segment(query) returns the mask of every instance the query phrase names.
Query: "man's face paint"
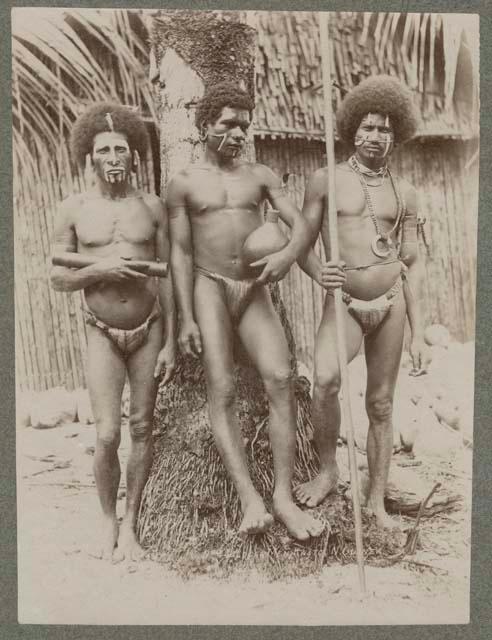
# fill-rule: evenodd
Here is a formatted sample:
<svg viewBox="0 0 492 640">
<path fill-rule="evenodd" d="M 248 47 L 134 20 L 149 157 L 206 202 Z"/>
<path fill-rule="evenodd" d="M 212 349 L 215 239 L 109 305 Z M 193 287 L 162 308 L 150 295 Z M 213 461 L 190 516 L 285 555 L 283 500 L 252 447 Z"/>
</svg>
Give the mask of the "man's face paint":
<svg viewBox="0 0 492 640">
<path fill-rule="evenodd" d="M 98 133 L 94 139 L 92 159 L 95 170 L 99 178 L 111 184 L 120 184 L 124 182 L 130 174 L 132 163 L 132 157 L 128 142 L 125 135 L 114 131 Z"/>
<path fill-rule="evenodd" d="M 221 151 L 223 146 L 227 139 L 227 133 L 221 134 L 212 134 L 211 132 L 210 136 L 215 137 L 220 139 L 220 142 L 217 148 L 217 151 Z"/>
<path fill-rule="evenodd" d="M 239 155 L 246 139 L 248 129 L 250 125 L 250 113 L 246 110 L 224 107 L 220 116 L 215 122 L 208 125 L 208 130 L 209 148 L 213 149 L 219 154 L 234 158 Z"/>
<path fill-rule="evenodd" d="M 394 141 L 394 133 L 388 116 L 386 115 L 368 113 L 362 120 L 360 125 L 356 132 L 354 140 L 354 144 L 361 159 L 384 159 L 392 152 Z"/>
</svg>

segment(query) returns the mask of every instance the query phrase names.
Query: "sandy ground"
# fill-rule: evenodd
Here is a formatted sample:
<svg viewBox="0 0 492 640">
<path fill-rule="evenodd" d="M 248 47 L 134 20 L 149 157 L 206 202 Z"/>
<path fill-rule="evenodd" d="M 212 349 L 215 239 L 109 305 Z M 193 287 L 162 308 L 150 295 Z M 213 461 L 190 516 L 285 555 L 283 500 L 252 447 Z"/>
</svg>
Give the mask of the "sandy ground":
<svg viewBox="0 0 492 640">
<path fill-rule="evenodd" d="M 164 565 L 148 560 L 138 564 L 106 564 L 89 554 L 97 539 L 98 502 L 92 472 L 95 427 L 72 423 L 49 429 L 19 428 L 17 446 L 18 490 L 18 521 L 19 621 L 23 623 L 66 624 L 242 624 L 250 625 L 444 624 L 469 622 L 470 521 L 472 452 L 465 448 L 450 462 L 442 458 L 425 460 L 414 470 L 429 483 L 441 482 L 448 493 L 462 495 L 464 499 L 459 508 L 450 513 L 436 515 L 421 524 L 421 547 L 416 554 L 389 568 L 366 567 L 368 593 L 361 597 L 356 565 L 325 567 L 320 575 L 299 579 L 270 581 L 261 574 L 234 575 L 224 580 L 204 575 L 185 580 Z M 123 465 L 128 453 L 128 430 L 124 427 L 120 452 Z M 124 490 L 118 502 L 120 516 L 124 505 Z M 402 459 L 396 455 L 392 464 L 397 466 Z"/>
<path fill-rule="evenodd" d="M 236 575 L 223 581 L 204 576 L 184 580 L 160 564 L 147 560 L 141 563 L 108 565 L 90 556 L 91 544 L 96 541 L 95 517 L 98 506 L 92 475 L 93 428 L 75 424 L 48 430 L 26 429 L 19 433 L 18 443 L 19 567 L 19 621 L 24 623 L 73 624 L 289 624 L 303 625 L 364 624 L 467 623 L 469 613 L 469 500 L 459 511 L 435 517 L 423 524 L 423 548 L 411 560 L 430 565 L 434 569 L 406 563 L 387 568 L 366 567 L 368 595 L 361 599 L 356 567 L 335 565 L 325 568 L 321 575 L 288 581 L 267 582 L 261 575 Z M 436 471 L 436 479 L 452 483 L 454 490 L 469 491 L 470 480 L 454 466 L 455 477 Z M 128 450 L 125 438 L 122 444 L 122 459 Z"/>
</svg>

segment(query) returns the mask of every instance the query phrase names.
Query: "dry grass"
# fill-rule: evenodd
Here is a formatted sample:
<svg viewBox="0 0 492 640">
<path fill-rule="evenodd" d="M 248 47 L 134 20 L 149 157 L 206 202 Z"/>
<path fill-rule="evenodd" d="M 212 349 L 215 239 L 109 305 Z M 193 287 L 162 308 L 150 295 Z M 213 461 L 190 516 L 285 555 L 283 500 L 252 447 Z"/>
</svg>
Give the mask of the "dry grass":
<svg viewBox="0 0 492 640">
<path fill-rule="evenodd" d="M 244 539 L 236 534 L 241 521 L 240 505 L 235 491 L 227 476 L 210 434 L 186 440 L 192 445 L 187 447 L 174 429 L 158 433 L 154 467 L 145 491 L 139 522 L 139 531 L 142 542 L 153 558 L 167 562 L 182 575 L 187 576 L 197 573 L 207 573 L 224 576 L 235 570 L 256 567 L 274 579 L 315 573 L 331 562 L 346 563 L 355 561 L 354 522 L 351 503 L 345 492 L 332 496 L 311 513 L 328 524 L 325 531 L 319 538 L 308 543 L 300 543 L 290 538 L 284 526 L 277 521 L 266 534 Z M 272 456 L 267 434 L 266 417 L 262 418 L 243 431 L 251 476 L 258 491 L 264 497 L 268 509 L 273 485 Z M 297 456 L 294 477 L 294 484 L 310 479 L 316 471 L 317 457 L 310 440 L 312 429 L 309 413 L 309 397 L 306 379 L 299 377 L 297 386 L 298 416 Z M 366 562 L 371 563 L 398 552 L 405 536 L 392 533 L 379 533 L 371 519 L 364 518 L 364 541 Z"/>
</svg>

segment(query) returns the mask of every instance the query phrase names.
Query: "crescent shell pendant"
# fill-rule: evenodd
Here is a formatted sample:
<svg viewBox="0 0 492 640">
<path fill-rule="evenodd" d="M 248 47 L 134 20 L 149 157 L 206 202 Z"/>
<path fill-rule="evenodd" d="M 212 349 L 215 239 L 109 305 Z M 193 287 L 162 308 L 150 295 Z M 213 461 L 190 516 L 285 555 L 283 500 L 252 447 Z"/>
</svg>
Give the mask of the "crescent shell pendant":
<svg viewBox="0 0 492 640">
<path fill-rule="evenodd" d="M 384 258 L 389 256 L 391 252 L 391 248 L 392 242 L 390 238 L 383 238 L 382 234 L 377 234 L 373 239 L 371 243 L 371 248 L 374 254 L 379 257 Z M 384 248 L 380 248 L 378 245 L 379 241 L 383 244 Z"/>
</svg>

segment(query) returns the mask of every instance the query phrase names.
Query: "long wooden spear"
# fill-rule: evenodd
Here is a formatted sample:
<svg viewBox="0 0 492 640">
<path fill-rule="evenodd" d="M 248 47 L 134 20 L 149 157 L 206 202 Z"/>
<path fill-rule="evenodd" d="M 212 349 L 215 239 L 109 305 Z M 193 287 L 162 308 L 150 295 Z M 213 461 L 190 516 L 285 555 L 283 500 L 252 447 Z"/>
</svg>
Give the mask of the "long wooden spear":
<svg viewBox="0 0 492 640">
<path fill-rule="evenodd" d="M 334 291 L 337 349 L 341 380 L 342 412 L 343 419 L 346 427 L 353 508 L 355 524 L 356 552 L 360 586 L 363 594 L 366 590 L 362 530 L 362 524 L 354 433 L 350 401 L 345 328 L 343 320 L 343 302 L 341 289 L 337 287 Z M 328 211 L 331 260 L 338 262 L 340 258 L 338 236 L 335 179 L 334 125 L 333 118 L 331 84 L 331 49 L 329 39 L 329 12 L 319 12 L 319 21 L 324 101 L 324 116 L 326 149 L 328 172 Z"/>
</svg>

